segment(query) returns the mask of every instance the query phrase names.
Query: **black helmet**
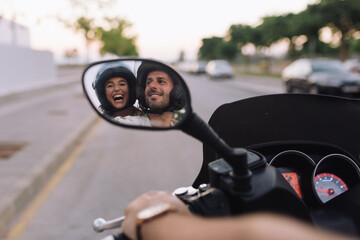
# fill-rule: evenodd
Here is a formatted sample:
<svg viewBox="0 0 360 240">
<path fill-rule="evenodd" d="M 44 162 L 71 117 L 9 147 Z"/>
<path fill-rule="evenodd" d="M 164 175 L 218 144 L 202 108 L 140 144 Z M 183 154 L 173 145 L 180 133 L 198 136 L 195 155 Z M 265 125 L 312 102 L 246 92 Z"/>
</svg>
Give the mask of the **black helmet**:
<svg viewBox="0 0 360 240">
<path fill-rule="evenodd" d="M 139 67 L 137 73 L 138 84 L 136 93 L 139 103 L 139 107 L 145 112 L 153 113 L 157 113 L 161 114 L 162 112 L 169 111 L 178 110 L 182 109 L 185 105 L 185 98 L 182 85 L 180 81 L 172 69 L 171 69 L 165 65 L 162 65 L 151 62 L 143 62 Z M 155 111 L 150 109 L 146 102 L 145 98 L 145 94 L 146 82 L 148 74 L 154 71 L 162 71 L 168 74 L 172 80 L 174 86 L 170 93 L 170 100 L 169 105 L 167 108 Z"/>
<path fill-rule="evenodd" d="M 107 68 L 99 74 L 93 83 L 93 87 L 101 104 L 100 107 L 107 113 L 118 110 L 112 106 L 108 100 L 106 96 L 105 89 L 105 84 L 108 79 L 115 77 L 121 77 L 127 80 L 129 91 L 129 101 L 126 107 L 134 104 L 136 100 L 136 79 L 134 75 L 127 67 L 123 66 L 117 66 L 115 67 Z"/>
</svg>

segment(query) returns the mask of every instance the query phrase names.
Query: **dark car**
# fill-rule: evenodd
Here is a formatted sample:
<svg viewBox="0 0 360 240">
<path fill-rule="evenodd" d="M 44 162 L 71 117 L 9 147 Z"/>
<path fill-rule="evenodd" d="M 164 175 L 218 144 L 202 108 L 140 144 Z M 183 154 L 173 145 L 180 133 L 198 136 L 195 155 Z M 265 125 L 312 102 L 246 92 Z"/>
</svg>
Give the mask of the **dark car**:
<svg viewBox="0 0 360 240">
<path fill-rule="evenodd" d="M 300 59 L 293 62 L 282 71 L 282 77 L 288 93 L 296 92 L 298 90 L 306 93 L 338 95 L 352 96 L 356 95 L 360 95 L 360 74 L 353 73 L 346 69 L 341 61 L 329 59 Z"/>
</svg>

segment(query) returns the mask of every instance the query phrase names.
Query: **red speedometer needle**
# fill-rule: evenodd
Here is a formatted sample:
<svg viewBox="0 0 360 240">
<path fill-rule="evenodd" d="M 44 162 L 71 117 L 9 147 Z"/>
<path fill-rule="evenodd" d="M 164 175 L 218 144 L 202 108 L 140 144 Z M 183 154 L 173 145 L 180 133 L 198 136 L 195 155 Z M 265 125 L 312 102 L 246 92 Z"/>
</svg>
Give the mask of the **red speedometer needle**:
<svg viewBox="0 0 360 240">
<path fill-rule="evenodd" d="M 318 188 L 315 190 L 326 192 L 328 192 L 328 189 L 324 189 Z"/>
<path fill-rule="evenodd" d="M 328 189 L 321 189 L 317 188 L 316 190 L 327 192 L 328 192 Z"/>
<path fill-rule="evenodd" d="M 334 194 L 335 192 L 332 188 L 326 189 L 321 189 L 317 188 L 316 190 L 322 191 L 326 192 L 329 196 Z"/>
</svg>

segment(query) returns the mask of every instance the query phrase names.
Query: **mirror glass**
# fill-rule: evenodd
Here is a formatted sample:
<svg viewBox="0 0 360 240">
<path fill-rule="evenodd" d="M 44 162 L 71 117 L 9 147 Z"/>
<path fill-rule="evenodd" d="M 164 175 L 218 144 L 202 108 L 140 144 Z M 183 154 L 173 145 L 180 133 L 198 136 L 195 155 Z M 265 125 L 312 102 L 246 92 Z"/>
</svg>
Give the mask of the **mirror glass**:
<svg viewBox="0 0 360 240">
<path fill-rule="evenodd" d="M 125 59 L 100 62 L 91 65 L 85 69 L 83 76 L 83 84 L 84 90 L 89 100 L 94 108 L 102 117 L 111 122 L 122 126 L 148 128 L 173 128 L 177 126 L 185 120 L 191 110 L 190 105 L 190 97 L 188 89 L 184 81 L 181 77 L 174 69 L 167 65 L 153 60 L 137 59 Z"/>
</svg>

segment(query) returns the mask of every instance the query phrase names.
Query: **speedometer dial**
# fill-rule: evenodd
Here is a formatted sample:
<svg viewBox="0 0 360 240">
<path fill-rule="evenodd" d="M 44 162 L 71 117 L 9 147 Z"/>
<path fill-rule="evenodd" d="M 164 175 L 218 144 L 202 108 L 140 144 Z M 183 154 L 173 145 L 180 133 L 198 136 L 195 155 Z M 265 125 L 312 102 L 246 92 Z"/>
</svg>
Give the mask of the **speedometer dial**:
<svg viewBox="0 0 360 240">
<path fill-rule="evenodd" d="M 323 173 L 316 175 L 314 179 L 315 187 L 316 192 L 321 201 L 324 203 L 339 195 L 348 190 L 348 188 L 344 181 L 342 180 L 337 176 L 331 173 Z"/>
</svg>

